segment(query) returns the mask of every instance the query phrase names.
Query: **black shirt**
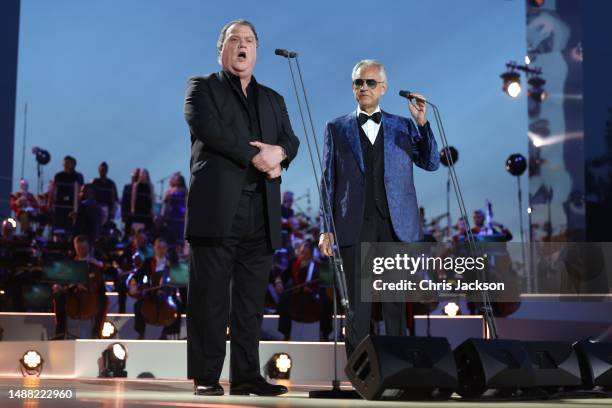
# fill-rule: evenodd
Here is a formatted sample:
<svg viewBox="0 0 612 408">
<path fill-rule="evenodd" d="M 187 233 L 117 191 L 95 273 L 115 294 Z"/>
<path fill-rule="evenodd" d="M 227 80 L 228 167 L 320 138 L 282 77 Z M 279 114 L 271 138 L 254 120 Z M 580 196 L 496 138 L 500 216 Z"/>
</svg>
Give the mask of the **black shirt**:
<svg viewBox="0 0 612 408">
<path fill-rule="evenodd" d="M 84 184 L 83 177 L 81 173 L 74 171 L 69 173 L 64 171 L 62 171 L 55 174 L 54 178 L 55 188 L 55 205 L 59 208 L 66 208 L 73 205 L 75 190 L 75 183 L 79 183 L 79 187 Z"/>
<path fill-rule="evenodd" d="M 259 119 L 257 83 L 254 77 L 251 77 L 251 80 L 246 89 L 246 97 L 242 89 L 242 85 L 239 77 L 229 72 L 224 70 L 223 73 L 233 86 L 235 94 L 242 108 L 245 120 L 249 126 L 250 136 L 252 141 L 262 141 L 260 123 Z M 248 167 L 243 190 L 253 191 L 263 187 L 263 183 L 264 179 L 263 174 L 251 164 Z"/>
<path fill-rule="evenodd" d="M 107 178 L 102 178 L 98 177 L 93 180 L 92 183 L 95 189 L 95 195 L 96 201 L 100 204 L 108 207 L 109 212 L 113 210 L 116 202 L 118 201 L 116 185 L 111 179 Z M 109 217 L 112 218 L 115 214 L 109 214 Z"/>
</svg>

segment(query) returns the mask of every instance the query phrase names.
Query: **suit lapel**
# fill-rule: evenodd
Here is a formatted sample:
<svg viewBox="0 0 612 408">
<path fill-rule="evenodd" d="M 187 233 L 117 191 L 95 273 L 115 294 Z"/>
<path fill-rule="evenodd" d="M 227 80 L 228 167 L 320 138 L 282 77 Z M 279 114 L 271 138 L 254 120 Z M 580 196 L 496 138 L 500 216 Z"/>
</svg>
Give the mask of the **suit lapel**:
<svg viewBox="0 0 612 408">
<path fill-rule="evenodd" d="M 258 108 L 259 112 L 258 113 L 261 131 L 262 142 L 269 144 L 275 144 L 276 140 L 274 137 L 275 133 L 272 128 L 275 118 L 270 99 L 265 88 L 258 84 L 257 87 Z"/>
<path fill-rule="evenodd" d="M 393 168 L 393 163 L 392 158 L 396 147 L 394 143 L 393 137 L 397 132 L 398 123 L 397 118 L 383 111 L 381 111 L 382 115 L 382 124 L 384 135 L 384 160 L 385 170 Z"/>
<path fill-rule="evenodd" d="M 348 141 L 354 154 L 357 161 L 360 169 L 363 174 L 365 172 L 364 167 L 363 155 L 359 131 L 359 125 L 357 119 L 357 113 L 358 112 L 354 111 L 345 117 L 344 125 Z"/>
</svg>

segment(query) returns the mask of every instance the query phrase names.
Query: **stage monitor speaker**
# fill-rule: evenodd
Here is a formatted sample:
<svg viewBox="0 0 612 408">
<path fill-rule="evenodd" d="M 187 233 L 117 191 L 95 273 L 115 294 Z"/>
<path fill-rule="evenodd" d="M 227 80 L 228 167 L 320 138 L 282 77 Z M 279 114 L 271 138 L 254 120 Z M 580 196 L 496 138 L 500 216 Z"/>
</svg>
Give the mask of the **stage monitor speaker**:
<svg viewBox="0 0 612 408">
<path fill-rule="evenodd" d="M 582 384 L 579 363 L 577 355 L 571 343 L 558 341 L 525 341 L 524 344 L 527 349 L 534 373 L 535 379 L 535 386 L 540 387 L 552 392 L 556 392 L 561 389 L 568 390 L 579 388 Z"/>
<path fill-rule="evenodd" d="M 574 343 L 574 348 L 577 354 L 579 362 L 582 379 L 582 384 L 584 388 L 591 389 L 595 387 L 600 387 L 608 390 L 612 389 L 612 343 L 606 342 L 597 342 L 589 340 L 585 340 Z"/>
<path fill-rule="evenodd" d="M 498 391 L 506 393 L 511 393 L 518 390 L 535 386 L 535 376 L 526 347 L 523 342 L 516 340 L 484 339 L 470 338 L 457 347 L 454 352 L 458 373 L 459 386 L 456 393 L 466 398 L 478 398 L 489 392 Z"/>
<path fill-rule="evenodd" d="M 364 398 L 368 400 L 389 399 L 448 399 L 457 386 L 457 375 L 455 363 L 448 339 L 436 337 L 374 336 L 368 336 L 357 346 L 346 365 L 345 372 L 357 392 Z"/>
</svg>

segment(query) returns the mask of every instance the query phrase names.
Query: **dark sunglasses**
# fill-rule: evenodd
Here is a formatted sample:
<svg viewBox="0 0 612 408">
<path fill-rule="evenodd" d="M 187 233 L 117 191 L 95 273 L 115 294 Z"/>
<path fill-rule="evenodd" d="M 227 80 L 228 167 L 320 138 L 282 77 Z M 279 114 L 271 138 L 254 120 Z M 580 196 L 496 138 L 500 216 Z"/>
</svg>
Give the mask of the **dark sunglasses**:
<svg viewBox="0 0 612 408">
<path fill-rule="evenodd" d="M 364 83 L 371 89 L 375 89 L 379 83 L 385 83 L 383 82 L 379 82 L 373 79 L 365 79 L 367 80 L 361 79 L 354 79 L 353 83 L 355 87 L 360 88 L 364 85 Z"/>
</svg>

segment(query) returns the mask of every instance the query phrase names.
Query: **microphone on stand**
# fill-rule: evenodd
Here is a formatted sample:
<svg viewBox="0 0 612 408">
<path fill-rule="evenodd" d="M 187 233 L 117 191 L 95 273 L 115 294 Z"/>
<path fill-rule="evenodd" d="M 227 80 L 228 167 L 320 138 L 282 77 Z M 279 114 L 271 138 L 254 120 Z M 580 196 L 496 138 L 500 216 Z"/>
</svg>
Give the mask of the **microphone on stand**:
<svg viewBox="0 0 612 408">
<path fill-rule="evenodd" d="M 274 54 L 287 58 L 290 73 L 309 154 L 311 164 L 323 213 L 323 222 L 327 231 L 331 231 L 338 243 L 338 238 L 330 202 L 329 188 L 325 176 L 313 121 L 299 62 L 296 52 L 280 49 L 276 49 Z M 338 372 L 338 314 L 336 298 L 338 292 L 340 303 L 344 308 L 345 316 L 352 316 L 352 309 L 349 302 L 346 278 L 343 265 L 342 257 L 339 250 L 339 246 L 334 245 L 332 249 L 331 263 L 334 273 L 332 283 L 333 292 L 334 338 L 333 350 L 334 354 L 334 377 L 331 390 L 318 390 L 309 392 L 309 398 L 358 398 L 358 394 L 354 391 L 340 389 L 340 382 Z M 304 114 L 292 63 L 292 58 L 297 69 L 297 75 L 301 89 L 311 131 L 310 136 L 307 127 L 307 122 Z M 308 199 L 310 203 L 310 196 L 308 192 Z"/>
<path fill-rule="evenodd" d="M 297 53 L 292 51 L 289 51 L 285 49 L 276 48 L 278 49 L 275 49 L 275 55 L 282 56 L 288 58 L 295 58 L 297 57 Z"/>
<path fill-rule="evenodd" d="M 472 232 L 464 199 L 463 195 L 455 169 L 453 158 L 449 156 L 449 177 L 454 189 L 460 212 L 466 224 L 466 240 L 469 246 L 469 251 L 475 254 L 479 246 Z M 431 106 L 442 143 L 444 151 L 450 151 L 440 112 L 437 106 L 431 102 L 422 98 L 407 90 L 399 90 L 399 96 L 410 99 L 415 99 L 425 103 Z M 488 329 L 494 339 L 499 338 L 498 333 L 494 313 L 493 315 L 491 300 L 488 291 L 481 291 L 483 307 L 483 315 Z M 484 275 L 481 280 L 486 281 Z"/>
</svg>

